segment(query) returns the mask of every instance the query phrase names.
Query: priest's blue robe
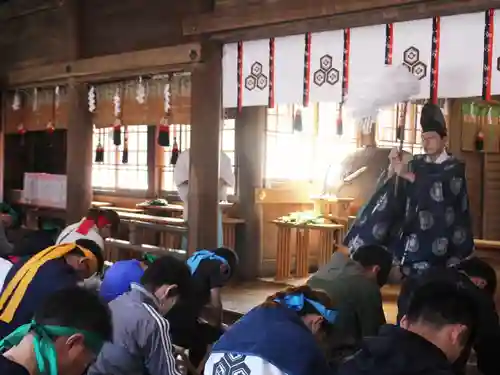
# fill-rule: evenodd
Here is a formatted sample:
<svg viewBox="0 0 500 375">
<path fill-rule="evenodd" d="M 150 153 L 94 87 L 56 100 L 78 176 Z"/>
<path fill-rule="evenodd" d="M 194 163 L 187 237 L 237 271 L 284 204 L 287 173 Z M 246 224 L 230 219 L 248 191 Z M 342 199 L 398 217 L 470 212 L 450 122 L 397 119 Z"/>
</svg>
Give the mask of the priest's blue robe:
<svg viewBox="0 0 500 375">
<path fill-rule="evenodd" d="M 374 244 L 385 246 L 394 256 L 396 262 L 401 265 L 404 274 L 417 274 L 431 267 L 452 265 L 471 255 L 474 246 L 466 183 L 464 163 L 452 156 L 440 164 L 427 162 L 424 155 L 417 155 L 409 164 L 409 170 L 415 174 L 415 181 L 411 182 L 394 176 L 385 181 L 361 210 L 344 240 L 351 252 L 356 251 L 360 246 Z"/>
</svg>

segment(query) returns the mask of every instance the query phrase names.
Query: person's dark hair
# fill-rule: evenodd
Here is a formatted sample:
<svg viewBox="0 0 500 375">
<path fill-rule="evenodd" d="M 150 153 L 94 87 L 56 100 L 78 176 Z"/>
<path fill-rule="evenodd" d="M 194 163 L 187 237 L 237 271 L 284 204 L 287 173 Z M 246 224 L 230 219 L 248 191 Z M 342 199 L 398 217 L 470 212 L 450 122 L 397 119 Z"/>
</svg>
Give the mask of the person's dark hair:
<svg viewBox="0 0 500 375">
<path fill-rule="evenodd" d="M 393 259 L 392 255 L 385 248 L 381 246 L 373 245 L 360 246 L 352 255 L 351 258 L 366 268 L 375 266 L 379 266 L 379 270 L 377 274 L 377 283 L 381 286 L 386 284 L 392 267 Z"/>
<path fill-rule="evenodd" d="M 496 291 L 497 278 L 495 270 L 486 262 L 476 257 L 472 257 L 463 261 L 456 266 L 458 270 L 463 272 L 469 277 L 476 277 L 485 280 L 486 284 L 484 290 L 493 296 Z"/>
<path fill-rule="evenodd" d="M 88 331 L 97 335 L 104 341 L 112 341 L 112 322 L 111 313 L 107 305 L 101 301 L 97 294 L 88 290 L 78 287 L 72 287 L 57 291 L 48 296 L 35 313 L 35 321 L 41 325 L 53 325 L 69 327 Z"/>
<path fill-rule="evenodd" d="M 99 245 L 94 241 L 87 239 L 79 239 L 74 242 L 78 245 L 81 246 L 90 251 L 94 254 L 97 260 L 98 265 L 98 269 L 97 272 L 100 273 L 102 272 L 104 265 L 104 261 L 103 252 Z M 85 255 L 77 248 L 76 248 L 70 253 L 75 254 L 77 254 L 81 256 Z"/>
<path fill-rule="evenodd" d="M 182 298 L 188 294 L 189 294 L 191 281 L 191 273 L 188 266 L 181 260 L 169 255 L 166 255 L 158 258 L 146 269 L 141 279 L 141 283 L 144 287 L 152 292 L 163 285 L 177 285 L 177 291 Z"/>
<path fill-rule="evenodd" d="M 235 251 L 229 248 L 225 247 L 221 247 L 216 249 L 213 251 L 214 254 L 223 258 L 227 261 L 230 269 L 229 272 L 229 278 L 231 278 L 235 273 L 239 263 L 239 258 Z"/>
<path fill-rule="evenodd" d="M 472 337 L 476 329 L 478 314 L 473 296 L 462 285 L 456 285 L 444 282 L 429 282 L 417 288 L 410 300 L 406 316 L 409 323 L 421 323 L 429 325 L 436 329 L 440 329 L 447 325 L 454 324 L 464 325 L 468 329 L 462 339 L 462 343 L 465 343 L 468 339 Z"/>
</svg>

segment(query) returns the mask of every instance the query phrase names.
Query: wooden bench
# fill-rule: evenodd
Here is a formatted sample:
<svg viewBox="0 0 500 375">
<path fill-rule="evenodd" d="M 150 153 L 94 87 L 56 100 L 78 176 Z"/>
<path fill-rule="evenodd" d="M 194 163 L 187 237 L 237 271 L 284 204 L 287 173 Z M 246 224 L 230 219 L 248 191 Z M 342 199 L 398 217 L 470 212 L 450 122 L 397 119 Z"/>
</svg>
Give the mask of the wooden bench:
<svg viewBox="0 0 500 375">
<path fill-rule="evenodd" d="M 160 256 L 165 255 L 172 255 L 182 260 L 187 260 L 187 252 L 184 250 L 167 248 L 163 247 L 145 244 L 134 244 L 129 241 L 112 238 L 107 238 L 105 241 L 105 253 L 108 255 L 106 260 L 111 263 L 118 260 L 136 258 L 138 252 L 141 256 L 147 253 Z M 113 256 L 116 252 L 121 253 L 117 256 Z"/>
</svg>

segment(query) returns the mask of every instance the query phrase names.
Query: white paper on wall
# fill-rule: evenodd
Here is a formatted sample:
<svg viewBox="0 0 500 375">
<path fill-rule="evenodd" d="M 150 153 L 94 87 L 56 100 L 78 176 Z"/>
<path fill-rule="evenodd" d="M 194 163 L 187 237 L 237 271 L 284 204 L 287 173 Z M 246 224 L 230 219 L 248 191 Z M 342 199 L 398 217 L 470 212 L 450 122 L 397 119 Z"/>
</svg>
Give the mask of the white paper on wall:
<svg viewBox="0 0 500 375">
<path fill-rule="evenodd" d="M 439 79 L 438 90 L 438 96 L 444 98 L 450 98 L 473 97 L 482 95 L 484 42 L 485 22 L 485 15 L 483 11 L 479 13 L 464 14 L 453 16 L 441 17 L 439 60 L 439 66 L 438 75 Z"/>
<path fill-rule="evenodd" d="M 410 70 L 420 81 L 420 92 L 413 97 L 416 99 L 425 99 L 430 97 L 430 83 L 432 52 L 432 37 L 433 19 L 424 19 L 413 21 L 393 23 L 393 64 L 402 64 Z"/>
<path fill-rule="evenodd" d="M 310 85 L 309 100 L 312 102 L 340 102 L 342 98 L 343 62 L 344 42 L 344 34 L 343 30 L 330 31 L 332 32 L 312 33 L 311 38 L 310 63 L 310 75 L 309 79 Z"/>
<path fill-rule="evenodd" d="M 358 97 L 364 96 L 362 93 L 366 86 L 370 84 L 377 79 L 383 74 L 385 65 L 386 30 L 385 25 L 376 25 L 378 26 L 361 27 L 351 29 L 350 34 L 349 66 L 348 87 L 347 96 L 352 95 Z"/>
<path fill-rule="evenodd" d="M 242 106 L 264 106 L 268 105 L 269 99 L 269 39 L 255 41 L 243 42 L 242 51 L 242 71 L 243 75 Z"/>
<path fill-rule="evenodd" d="M 225 44 L 223 48 L 223 59 L 222 63 L 223 73 L 223 108 L 233 108 L 237 107 L 238 91 L 238 50 L 237 43 L 231 43 L 229 44 Z"/>
<path fill-rule="evenodd" d="M 300 104 L 303 102 L 304 84 L 304 67 L 305 45 L 305 35 L 296 35 L 294 36 L 281 37 L 275 39 L 275 54 L 274 58 L 275 64 L 275 81 L 274 83 L 275 95 L 274 99 L 276 104 Z"/>
</svg>

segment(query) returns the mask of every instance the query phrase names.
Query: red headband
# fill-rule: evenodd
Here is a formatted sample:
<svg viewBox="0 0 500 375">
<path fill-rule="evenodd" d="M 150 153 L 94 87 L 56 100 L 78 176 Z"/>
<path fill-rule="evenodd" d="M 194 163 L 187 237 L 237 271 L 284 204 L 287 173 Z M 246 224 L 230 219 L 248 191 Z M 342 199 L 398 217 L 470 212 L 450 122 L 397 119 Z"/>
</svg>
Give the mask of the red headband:
<svg viewBox="0 0 500 375">
<path fill-rule="evenodd" d="M 84 235 L 88 235 L 89 232 L 92 227 L 95 226 L 99 229 L 103 228 L 107 225 L 111 224 L 109 220 L 106 217 L 102 216 L 98 216 L 97 220 L 97 224 L 96 221 L 92 218 L 86 218 L 80 225 L 77 229 L 76 232 L 81 234 Z"/>
</svg>

